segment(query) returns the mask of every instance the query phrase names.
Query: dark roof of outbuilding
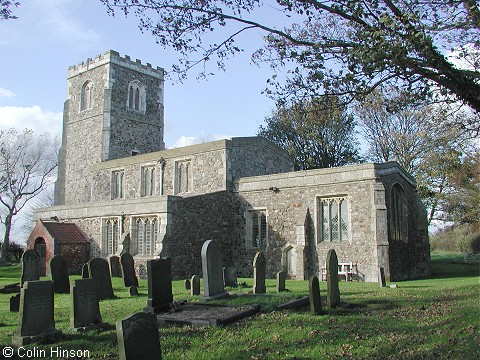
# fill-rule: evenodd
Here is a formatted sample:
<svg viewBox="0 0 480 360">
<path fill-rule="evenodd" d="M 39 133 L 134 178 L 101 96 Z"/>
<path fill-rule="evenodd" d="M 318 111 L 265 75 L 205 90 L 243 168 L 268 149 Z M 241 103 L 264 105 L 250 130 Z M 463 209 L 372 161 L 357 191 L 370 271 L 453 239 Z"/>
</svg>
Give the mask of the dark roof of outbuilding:
<svg viewBox="0 0 480 360">
<path fill-rule="evenodd" d="M 77 225 L 73 223 L 67 223 L 51 222 L 41 221 L 48 233 L 54 238 L 56 242 L 60 244 L 75 243 L 75 244 L 82 243 L 88 243 L 88 240 Z"/>
</svg>

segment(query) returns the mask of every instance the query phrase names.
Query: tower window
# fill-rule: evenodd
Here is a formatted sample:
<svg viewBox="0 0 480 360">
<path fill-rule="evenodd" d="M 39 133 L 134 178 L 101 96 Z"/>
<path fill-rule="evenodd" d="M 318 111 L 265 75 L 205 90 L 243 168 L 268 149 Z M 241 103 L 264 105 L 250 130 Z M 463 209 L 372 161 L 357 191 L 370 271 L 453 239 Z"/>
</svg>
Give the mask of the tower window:
<svg viewBox="0 0 480 360">
<path fill-rule="evenodd" d="M 81 111 L 86 110 L 91 108 L 93 104 L 93 83 L 90 81 L 86 81 L 82 87 L 81 94 L 81 98 L 80 109 Z"/>
<path fill-rule="evenodd" d="M 129 84 L 128 93 L 128 98 L 127 107 L 128 109 L 140 112 L 145 113 L 146 107 L 146 98 L 145 89 L 143 85 L 139 81 L 135 80 Z"/>
</svg>

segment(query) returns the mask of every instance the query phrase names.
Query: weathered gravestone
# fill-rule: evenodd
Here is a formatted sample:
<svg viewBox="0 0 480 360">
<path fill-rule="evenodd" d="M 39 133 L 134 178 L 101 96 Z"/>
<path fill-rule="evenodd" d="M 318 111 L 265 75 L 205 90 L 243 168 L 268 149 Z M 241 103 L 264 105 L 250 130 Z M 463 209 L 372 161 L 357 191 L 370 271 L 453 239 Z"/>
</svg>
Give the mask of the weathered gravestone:
<svg viewBox="0 0 480 360">
<path fill-rule="evenodd" d="M 184 285 L 185 283 L 185 288 L 186 290 L 190 290 L 191 288 L 191 281 L 190 279 L 186 279 Z"/>
<path fill-rule="evenodd" d="M 327 307 L 330 309 L 337 307 L 340 303 L 339 279 L 338 278 L 338 259 L 335 250 L 330 249 L 327 254 L 326 266 L 327 274 Z"/>
<path fill-rule="evenodd" d="M 228 295 L 224 290 L 221 246 L 216 240 L 208 240 L 203 243 L 201 252 L 204 289 L 204 299 L 206 300 L 224 297 Z"/>
<path fill-rule="evenodd" d="M 128 253 L 126 253 L 121 256 L 120 260 L 123 274 L 124 284 L 125 287 L 135 286 L 138 287 L 138 280 L 135 272 L 135 268 L 134 259 L 132 255 Z"/>
<path fill-rule="evenodd" d="M 22 287 L 25 281 L 34 281 L 39 280 L 39 266 L 40 256 L 37 251 L 33 249 L 29 249 L 24 252 L 21 259 L 22 265 L 21 285 Z"/>
<path fill-rule="evenodd" d="M 151 313 L 136 313 L 122 320 L 116 322 L 117 339 L 118 343 L 119 355 L 119 360 L 157 360 L 162 359 L 159 335 L 156 315 Z"/>
<path fill-rule="evenodd" d="M 12 344 L 19 347 L 34 342 L 44 339 L 52 339 L 61 334 L 61 332 L 55 329 L 54 314 L 54 285 L 52 281 L 29 281 L 25 282 L 20 295 L 19 322 L 16 332 L 12 338 Z"/>
<path fill-rule="evenodd" d="M 20 299 L 20 294 L 18 294 L 11 297 L 10 298 L 10 312 L 17 312 L 19 311 Z"/>
<path fill-rule="evenodd" d="M 197 275 L 193 275 L 190 281 L 191 281 L 191 294 L 192 296 L 196 295 L 200 295 L 200 277 Z"/>
<path fill-rule="evenodd" d="M 54 289 L 55 293 L 70 293 L 70 285 L 68 271 L 68 265 L 66 259 L 60 255 L 56 255 L 51 259 L 50 264 L 51 274 L 54 285 Z"/>
<path fill-rule="evenodd" d="M 147 307 L 143 308 L 145 312 L 152 312 L 157 313 L 163 311 L 168 310 L 173 300 L 172 286 L 171 269 L 171 258 L 163 259 L 149 260 L 147 261 L 148 291 Z"/>
<path fill-rule="evenodd" d="M 128 289 L 129 291 L 129 295 L 132 296 L 139 296 L 138 288 L 134 286 L 130 286 Z"/>
<path fill-rule="evenodd" d="M 109 259 L 111 275 L 112 277 L 121 278 L 122 276 L 122 271 L 120 263 L 120 258 L 117 256 L 114 255 L 109 258 Z"/>
<path fill-rule="evenodd" d="M 285 271 L 281 271 L 276 274 L 276 288 L 277 292 L 287 291 L 286 290 L 286 285 L 285 287 L 286 279 L 286 273 Z"/>
<path fill-rule="evenodd" d="M 379 286 L 382 288 L 386 287 L 386 285 L 385 272 L 383 267 L 379 267 L 378 270 L 378 278 Z"/>
<path fill-rule="evenodd" d="M 99 306 L 98 287 L 96 279 L 93 278 L 89 279 L 79 279 L 74 281 L 71 288 L 70 326 L 79 331 L 101 326 L 102 319 Z"/>
<path fill-rule="evenodd" d="M 84 263 L 86 264 L 83 264 L 82 269 L 82 278 L 85 279 L 90 278 L 89 272 L 88 269 L 88 263 Z"/>
<path fill-rule="evenodd" d="M 312 276 L 309 280 L 309 296 L 310 308 L 310 312 L 315 315 L 319 315 L 322 314 L 321 301 L 319 282 L 318 277 L 316 276 Z"/>
<path fill-rule="evenodd" d="M 237 271 L 236 267 L 229 266 L 231 267 L 225 267 L 223 268 L 224 286 L 236 287 L 237 285 Z"/>
<path fill-rule="evenodd" d="M 265 279 L 265 275 L 266 261 L 264 254 L 261 252 L 257 252 L 254 258 L 253 264 L 254 270 L 254 280 L 253 293 L 255 294 L 266 293 Z"/>
<path fill-rule="evenodd" d="M 89 277 L 94 279 L 97 281 L 98 291 L 98 295 L 100 300 L 111 299 L 115 298 L 112 286 L 108 262 L 104 259 L 100 258 L 93 258 L 88 263 Z"/>
</svg>

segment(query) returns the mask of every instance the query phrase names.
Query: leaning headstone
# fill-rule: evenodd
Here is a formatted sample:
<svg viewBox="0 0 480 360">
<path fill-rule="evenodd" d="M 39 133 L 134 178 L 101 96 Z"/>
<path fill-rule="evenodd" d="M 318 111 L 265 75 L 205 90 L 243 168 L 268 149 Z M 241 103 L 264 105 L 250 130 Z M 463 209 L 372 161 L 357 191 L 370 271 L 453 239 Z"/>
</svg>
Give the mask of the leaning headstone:
<svg viewBox="0 0 480 360">
<path fill-rule="evenodd" d="M 137 313 L 116 322 L 117 339 L 118 343 L 119 355 L 119 360 L 157 360 L 162 359 L 159 335 L 156 315 L 151 313 Z"/>
<path fill-rule="evenodd" d="M 89 277 L 95 279 L 96 279 L 98 287 L 98 295 L 100 300 L 109 299 L 113 299 L 114 297 L 108 262 L 104 259 L 100 258 L 93 258 L 88 263 Z"/>
<path fill-rule="evenodd" d="M 129 289 L 129 295 L 132 296 L 139 296 L 138 288 L 134 286 L 130 286 L 128 289 Z"/>
<path fill-rule="evenodd" d="M 321 301 L 320 292 L 319 281 L 317 276 L 312 276 L 309 280 L 309 296 L 310 308 L 310 312 L 315 315 L 318 315 L 322 314 Z"/>
<path fill-rule="evenodd" d="M 37 251 L 33 249 L 29 249 L 24 252 L 21 259 L 22 266 L 21 285 L 22 287 L 25 281 L 34 281 L 39 280 L 39 266 L 40 256 Z"/>
<path fill-rule="evenodd" d="M 121 256 L 120 261 L 122 269 L 124 282 L 124 286 L 127 287 L 134 286 L 138 287 L 138 280 L 135 272 L 135 268 L 134 259 L 132 255 L 128 253 L 126 253 Z"/>
<path fill-rule="evenodd" d="M 276 274 L 276 288 L 277 292 L 287 291 L 286 290 L 286 285 L 285 287 L 286 279 L 286 273 L 285 271 L 281 271 Z"/>
<path fill-rule="evenodd" d="M 111 276 L 117 278 L 121 278 L 122 276 L 122 271 L 120 263 L 120 259 L 118 256 L 114 255 L 109 258 Z"/>
<path fill-rule="evenodd" d="M 15 296 L 10 297 L 10 312 L 17 312 L 19 311 L 20 299 L 20 294 L 13 295 Z"/>
<path fill-rule="evenodd" d="M 200 295 L 200 277 L 197 275 L 193 275 L 190 281 L 191 281 L 191 296 Z"/>
<path fill-rule="evenodd" d="M 50 264 L 51 274 L 54 285 L 54 293 L 70 293 L 70 285 L 68 271 L 68 265 L 66 259 L 60 255 L 56 255 L 51 259 Z"/>
<path fill-rule="evenodd" d="M 225 267 L 223 268 L 224 286 L 236 287 L 237 285 L 237 271 L 236 267 L 229 266 L 231 267 Z"/>
<path fill-rule="evenodd" d="M 186 279 L 185 282 L 185 288 L 186 290 L 190 290 L 191 288 L 191 281 L 190 279 Z"/>
<path fill-rule="evenodd" d="M 224 289 L 223 276 L 222 257 L 221 246 L 216 240 L 206 240 L 203 245 L 201 252 L 202 266 L 204 285 L 204 298 L 205 300 L 225 297 L 227 294 Z"/>
<path fill-rule="evenodd" d="M 266 262 L 264 254 L 261 252 L 257 252 L 254 258 L 253 264 L 254 270 L 254 279 L 253 294 L 260 294 L 266 292 L 265 279 L 265 274 Z"/>
<path fill-rule="evenodd" d="M 82 269 L 82 278 L 85 279 L 90 278 L 89 272 L 88 269 L 88 263 L 84 263 L 86 264 L 83 264 Z"/>
<path fill-rule="evenodd" d="M 386 287 L 386 285 L 385 272 L 383 267 L 379 267 L 378 270 L 378 278 L 379 286 L 382 288 Z"/>
<path fill-rule="evenodd" d="M 70 324 L 75 330 L 80 331 L 98 327 L 102 324 L 102 318 L 100 313 L 98 293 L 98 287 L 96 279 L 91 279 L 79 279 L 74 281 L 71 288 L 71 290 Z"/>
<path fill-rule="evenodd" d="M 171 304 L 173 301 L 172 282 L 171 271 L 171 258 L 163 259 L 149 260 L 147 261 L 148 285 L 148 294 L 147 307 L 143 308 L 145 312 L 151 312 L 158 313 L 169 309 Z"/>
<path fill-rule="evenodd" d="M 51 339 L 62 333 L 55 329 L 54 314 L 54 285 L 52 281 L 28 281 L 25 282 L 20 295 L 19 322 L 17 329 L 12 338 L 12 344 L 19 347 L 28 344 L 47 338 Z"/>
<path fill-rule="evenodd" d="M 335 250 L 332 249 L 328 251 L 326 263 L 327 275 L 327 307 L 330 309 L 337 307 L 340 303 L 340 296 L 338 274 L 338 259 Z"/>
</svg>

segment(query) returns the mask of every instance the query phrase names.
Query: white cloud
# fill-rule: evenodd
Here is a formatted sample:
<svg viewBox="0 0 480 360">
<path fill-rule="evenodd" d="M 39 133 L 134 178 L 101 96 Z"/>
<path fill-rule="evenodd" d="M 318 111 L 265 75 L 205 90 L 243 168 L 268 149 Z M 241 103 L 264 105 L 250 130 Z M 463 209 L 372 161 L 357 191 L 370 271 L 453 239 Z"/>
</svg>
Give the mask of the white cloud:
<svg viewBox="0 0 480 360">
<path fill-rule="evenodd" d="M 200 134 L 202 135 L 194 136 L 182 136 L 176 140 L 175 145 L 174 143 L 173 148 L 175 148 L 193 145 L 203 143 L 219 140 L 224 139 L 228 139 L 232 137 L 228 135 L 218 134 L 211 135 L 207 134 Z"/>
<path fill-rule="evenodd" d="M 11 91 L 7 89 L 3 88 L 0 87 L 0 101 L 1 101 L 5 98 L 10 98 L 15 97 L 15 94 Z"/>
<path fill-rule="evenodd" d="M 25 128 L 30 128 L 39 133 L 49 132 L 53 136 L 60 137 L 62 128 L 62 120 L 63 114 L 43 110 L 38 106 L 24 107 L 4 106 L 0 108 L 0 129 L 14 128 L 18 130 L 22 130 Z"/>
</svg>

